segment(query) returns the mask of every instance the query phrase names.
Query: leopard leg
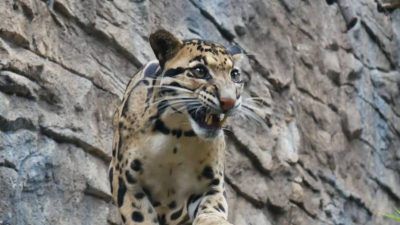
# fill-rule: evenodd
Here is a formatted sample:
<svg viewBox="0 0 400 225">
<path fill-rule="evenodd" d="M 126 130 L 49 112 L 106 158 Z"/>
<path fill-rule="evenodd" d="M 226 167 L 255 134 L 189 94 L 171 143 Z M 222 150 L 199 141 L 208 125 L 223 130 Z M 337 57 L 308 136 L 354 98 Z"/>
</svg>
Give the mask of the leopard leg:
<svg viewBox="0 0 400 225">
<path fill-rule="evenodd" d="M 151 202 L 141 186 L 137 181 L 133 174 L 131 170 L 126 168 L 114 172 L 115 168 L 110 169 L 110 180 L 112 180 L 112 190 L 113 198 L 119 210 L 124 225 L 159 225 L 157 214 Z"/>
<path fill-rule="evenodd" d="M 139 225 L 137 224 L 144 225 L 159 225 L 157 214 L 152 205 L 147 197 L 143 192 L 139 191 L 138 192 L 125 195 L 124 200 L 122 205 L 119 209 L 121 216 L 125 225 Z"/>
<path fill-rule="evenodd" d="M 226 199 L 223 193 L 223 182 L 218 185 L 214 185 L 208 192 L 204 193 L 201 197 L 196 200 L 192 200 L 188 207 L 189 216 L 193 219 L 193 225 L 233 225 L 227 221 L 228 209 Z M 224 181 L 223 178 L 218 179 Z"/>
<path fill-rule="evenodd" d="M 227 203 L 225 198 L 221 192 L 214 193 L 214 190 L 211 190 L 200 200 L 197 211 L 194 212 L 195 215 L 193 225 L 232 225 L 227 220 Z M 214 194 L 206 195 L 211 192 Z"/>
</svg>

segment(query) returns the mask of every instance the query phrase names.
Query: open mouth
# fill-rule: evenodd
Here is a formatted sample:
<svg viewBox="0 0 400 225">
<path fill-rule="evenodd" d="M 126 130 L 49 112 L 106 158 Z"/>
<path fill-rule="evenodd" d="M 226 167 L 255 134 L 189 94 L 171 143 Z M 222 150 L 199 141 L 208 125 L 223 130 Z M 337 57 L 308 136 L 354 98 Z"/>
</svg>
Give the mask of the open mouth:
<svg viewBox="0 0 400 225">
<path fill-rule="evenodd" d="M 223 114 L 216 114 L 211 112 L 205 108 L 201 108 L 203 109 L 189 111 L 192 118 L 201 128 L 209 130 L 217 130 L 221 129 L 227 118 L 227 115 Z"/>
</svg>

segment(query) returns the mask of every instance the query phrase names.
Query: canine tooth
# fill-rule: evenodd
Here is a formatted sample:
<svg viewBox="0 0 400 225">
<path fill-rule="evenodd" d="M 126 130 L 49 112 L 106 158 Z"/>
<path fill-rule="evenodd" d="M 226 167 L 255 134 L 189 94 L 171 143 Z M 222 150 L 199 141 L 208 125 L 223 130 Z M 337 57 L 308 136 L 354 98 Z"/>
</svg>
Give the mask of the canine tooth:
<svg viewBox="0 0 400 225">
<path fill-rule="evenodd" d="M 209 113 L 206 117 L 206 123 L 209 125 L 213 124 L 212 123 L 212 115 L 210 114 Z"/>
<path fill-rule="evenodd" d="M 226 121 L 228 117 L 225 113 L 223 116 L 223 118 L 220 122 L 220 126 L 222 126 Z"/>
</svg>

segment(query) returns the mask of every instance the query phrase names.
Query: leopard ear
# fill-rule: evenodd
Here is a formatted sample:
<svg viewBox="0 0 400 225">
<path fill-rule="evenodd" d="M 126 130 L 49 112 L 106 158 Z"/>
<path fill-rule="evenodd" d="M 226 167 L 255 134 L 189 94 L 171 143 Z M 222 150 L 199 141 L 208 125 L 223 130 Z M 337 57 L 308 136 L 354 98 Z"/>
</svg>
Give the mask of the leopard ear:
<svg viewBox="0 0 400 225">
<path fill-rule="evenodd" d="M 149 40 L 154 53 L 159 61 L 161 67 L 163 67 L 166 61 L 170 59 L 175 56 L 176 53 L 181 49 L 183 45 L 182 41 L 177 38 L 172 34 L 164 29 L 160 29 L 150 35 Z"/>
<path fill-rule="evenodd" d="M 238 62 L 239 61 L 243 58 L 244 52 L 242 48 L 241 49 L 238 45 L 234 45 L 227 48 L 228 53 L 232 56 L 232 57 L 234 61 L 234 62 Z"/>
</svg>

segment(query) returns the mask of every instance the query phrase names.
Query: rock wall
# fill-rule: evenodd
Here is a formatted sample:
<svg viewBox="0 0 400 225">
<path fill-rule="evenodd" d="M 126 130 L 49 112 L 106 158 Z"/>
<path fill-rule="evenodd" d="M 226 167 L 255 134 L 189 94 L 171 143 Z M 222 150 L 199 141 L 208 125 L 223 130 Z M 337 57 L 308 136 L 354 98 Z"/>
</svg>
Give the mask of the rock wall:
<svg viewBox="0 0 400 225">
<path fill-rule="evenodd" d="M 400 207 L 400 9 L 389 12 L 378 12 L 375 0 L 348 0 L 348 9 L 358 19 L 353 27 L 347 26 L 340 7 L 333 1 L 288 0 L 266 1 L 259 0 L 207 1 L 203 0 L 173 1 L 145 0 L 48 0 L 1 0 L 0 8 L 0 225 L 33 225 L 74 224 L 93 225 L 120 224 L 115 208 L 111 203 L 106 173 L 110 156 L 112 135 L 111 118 L 129 78 L 147 61 L 154 58 L 147 40 L 147 35 L 159 27 L 163 27 L 185 38 L 205 38 L 228 45 L 235 42 L 247 52 L 243 65 L 247 95 L 262 98 L 260 114 L 265 117 L 265 124 L 259 125 L 252 120 L 240 119 L 231 123 L 226 133 L 228 140 L 226 176 L 230 209 L 230 221 L 237 225 L 333 224 L 337 225 L 364 224 L 396 224 L 381 215 Z"/>
</svg>

